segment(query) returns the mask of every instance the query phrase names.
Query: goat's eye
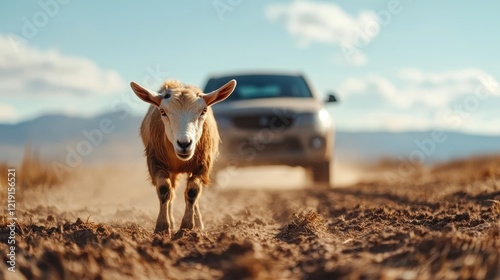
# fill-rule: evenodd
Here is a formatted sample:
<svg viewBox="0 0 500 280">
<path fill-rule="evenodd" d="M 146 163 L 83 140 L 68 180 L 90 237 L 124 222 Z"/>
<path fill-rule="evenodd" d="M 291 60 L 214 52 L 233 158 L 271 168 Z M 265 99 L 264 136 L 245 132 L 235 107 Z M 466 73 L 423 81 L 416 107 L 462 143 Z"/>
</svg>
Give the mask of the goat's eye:
<svg viewBox="0 0 500 280">
<path fill-rule="evenodd" d="M 166 114 L 164 110 L 162 109 L 160 109 L 160 113 L 162 116 L 166 116 Z"/>
<path fill-rule="evenodd" d="M 204 108 L 201 113 L 201 116 L 205 115 L 207 112 L 207 108 Z"/>
</svg>

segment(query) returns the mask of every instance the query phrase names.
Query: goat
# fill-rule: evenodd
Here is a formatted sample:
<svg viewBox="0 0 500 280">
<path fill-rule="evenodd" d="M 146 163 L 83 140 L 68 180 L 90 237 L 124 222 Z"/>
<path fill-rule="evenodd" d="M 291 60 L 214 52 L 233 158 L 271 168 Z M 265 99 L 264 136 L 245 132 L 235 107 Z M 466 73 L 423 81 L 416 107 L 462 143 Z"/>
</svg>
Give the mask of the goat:
<svg viewBox="0 0 500 280">
<path fill-rule="evenodd" d="M 172 210 L 172 201 L 179 173 L 188 173 L 187 185 L 184 193 L 186 206 L 180 229 L 193 229 L 195 225 L 201 229 L 204 227 L 198 201 L 203 187 L 210 183 L 210 174 L 213 163 L 218 154 L 218 147 L 220 140 L 217 125 L 210 106 L 224 100 L 232 93 L 236 86 L 236 81 L 232 80 L 218 89 L 206 94 L 196 87 L 170 80 L 165 82 L 158 93 L 150 90 L 134 82 L 129 85 L 138 97 L 151 105 L 144 118 L 140 130 L 141 137 L 145 148 L 145 154 L 150 178 L 156 189 L 160 204 L 160 208 L 155 227 L 154 233 L 166 232 L 169 236 L 175 226 Z"/>
</svg>

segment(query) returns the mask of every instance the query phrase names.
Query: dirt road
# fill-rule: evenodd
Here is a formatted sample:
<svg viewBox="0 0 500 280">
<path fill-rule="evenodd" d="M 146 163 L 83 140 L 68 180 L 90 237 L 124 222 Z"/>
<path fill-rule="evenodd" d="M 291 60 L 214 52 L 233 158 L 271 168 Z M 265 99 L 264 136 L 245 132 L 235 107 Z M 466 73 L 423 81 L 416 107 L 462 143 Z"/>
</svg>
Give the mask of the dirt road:
<svg viewBox="0 0 500 280">
<path fill-rule="evenodd" d="M 144 170 L 127 171 L 101 168 L 77 174 L 61 189 L 23 194 L 22 206 L 18 210 L 16 273 L 7 272 L 6 262 L 8 229 L 5 225 L 5 215 L 0 232 L 0 247 L 3 260 L 0 266 L 0 278 L 9 279 L 359 279 L 500 279 L 500 169 L 497 161 L 481 160 L 481 165 L 472 161 L 445 165 L 394 183 L 383 180 L 360 183 L 346 188 L 322 188 L 315 186 L 288 188 L 214 188 L 205 190 L 201 204 L 206 226 L 205 232 L 193 231 L 169 237 L 152 234 L 157 207 L 154 190 L 148 187 Z M 177 195 L 176 208 L 177 227 L 183 210 L 182 195 Z M 280 174 L 274 180 L 288 180 Z"/>
</svg>

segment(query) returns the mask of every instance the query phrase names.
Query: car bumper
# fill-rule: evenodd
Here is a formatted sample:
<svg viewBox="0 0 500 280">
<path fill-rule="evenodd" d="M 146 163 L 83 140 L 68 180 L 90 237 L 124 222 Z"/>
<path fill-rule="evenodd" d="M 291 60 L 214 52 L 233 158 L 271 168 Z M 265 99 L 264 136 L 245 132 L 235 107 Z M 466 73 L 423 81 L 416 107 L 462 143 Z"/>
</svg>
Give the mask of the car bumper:
<svg viewBox="0 0 500 280">
<path fill-rule="evenodd" d="M 291 127 L 284 129 L 274 129 L 266 128 L 255 130 L 248 130 L 232 127 L 227 127 L 219 128 L 221 136 L 222 142 L 220 146 L 220 156 L 217 162 L 218 166 L 241 166 L 274 165 L 305 166 L 320 162 L 330 161 L 332 156 L 334 141 L 334 131 L 332 127 L 299 126 Z"/>
</svg>

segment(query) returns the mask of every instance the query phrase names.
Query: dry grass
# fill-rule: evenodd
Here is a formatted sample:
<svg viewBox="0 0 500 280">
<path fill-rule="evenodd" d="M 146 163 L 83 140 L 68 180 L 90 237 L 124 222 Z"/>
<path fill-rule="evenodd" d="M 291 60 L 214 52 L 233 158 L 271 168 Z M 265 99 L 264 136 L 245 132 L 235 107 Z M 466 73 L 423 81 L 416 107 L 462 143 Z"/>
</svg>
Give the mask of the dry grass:
<svg viewBox="0 0 500 280">
<path fill-rule="evenodd" d="M 36 152 L 33 152 L 31 148 L 27 147 L 25 150 L 25 154 L 21 163 L 20 166 L 16 167 L 16 175 L 18 190 L 28 190 L 39 189 L 41 190 L 58 186 L 66 179 L 65 176 L 59 176 L 50 164 L 40 159 Z M 15 167 L 5 163 L 0 163 L 0 171 L 2 175 L 7 173 L 7 169 Z M 0 185 L 5 186 L 7 185 L 7 180 L 6 176 L 1 176 Z"/>
<path fill-rule="evenodd" d="M 7 186 L 7 178 L 6 173 L 7 175 L 7 169 L 8 171 L 9 167 L 6 163 L 0 163 L 0 186 Z"/>
<path fill-rule="evenodd" d="M 466 183 L 476 181 L 483 181 L 500 179 L 500 156 L 481 156 L 470 158 L 456 160 L 434 166 L 431 170 L 431 173 L 434 178 L 442 181 L 460 183 Z M 456 170 L 460 170 L 460 172 L 456 172 Z"/>
<path fill-rule="evenodd" d="M 379 176 L 369 177 L 360 181 L 361 183 L 380 182 L 389 182 L 390 184 L 401 183 L 419 184 L 436 183 L 459 184 L 461 185 L 476 182 L 485 182 L 488 184 L 499 184 L 500 178 L 500 155 L 491 155 L 487 156 L 478 156 L 453 160 L 448 162 L 433 164 L 435 165 L 422 165 L 415 162 L 401 162 L 400 160 L 392 158 L 384 158 L 372 165 L 367 165 L 358 167 L 366 173 L 373 172 Z"/>
<path fill-rule="evenodd" d="M 59 176 L 52 167 L 47 163 L 43 161 L 34 153 L 30 153 L 30 149 L 27 149 L 21 165 L 19 171 L 19 181 L 23 188 L 26 189 L 43 188 L 41 189 L 49 188 L 60 185 L 63 182 L 64 178 Z"/>
</svg>

